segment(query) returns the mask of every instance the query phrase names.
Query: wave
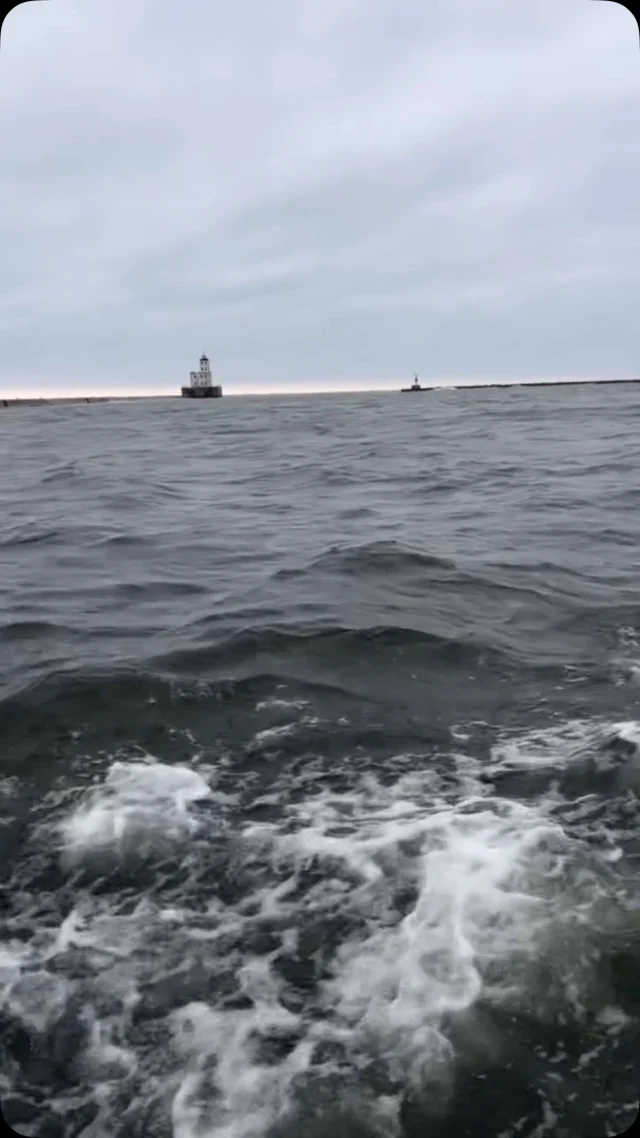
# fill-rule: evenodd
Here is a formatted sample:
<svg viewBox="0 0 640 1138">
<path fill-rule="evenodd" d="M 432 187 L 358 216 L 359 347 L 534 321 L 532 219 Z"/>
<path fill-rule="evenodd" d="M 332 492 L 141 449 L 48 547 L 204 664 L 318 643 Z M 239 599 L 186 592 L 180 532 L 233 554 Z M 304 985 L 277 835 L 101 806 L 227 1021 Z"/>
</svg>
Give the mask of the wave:
<svg viewBox="0 0 640 1138">
<path fill-rule="evenodd" d="M 67 639 L 80 634 L 73 628 L 49 621 L 43 620 L 12 620 L 0 625 L 0 642 L 10 643 L 14 641 L 32 640 L 39 641 L 45 639 L 63 637 Z"/>
<path fill-rule="evenodd" d="M 51 468 L 44 472 L 41 478 L 41 483 L 46 485 L 51 483 L 66 482 L 80 474 L 81 475 L 80 467 L 77 460 L 71 460 L 67 462 Z"/>
<path fill-rule="evenodd" d="M 71 588 L 62 558 L 40 588 L 23 594 L 22 609 L 0 634 L 14 649 L 1 680 L 14 686 L 39 664 L 25 653 L 37 645 L 39 626 L 43 645 L 42 673 L 51 641 L 60 633 L 59 655 L 53 665 L 112 664 L 118 646 L 143 669 L 219 670 L 250 667 L 252 652 L 259 660 L 258 667 L 288 668 L 297 661 L 309 671 L 332 666 L 345 670 L 358 660 L 371 669 L 392 668 L 413 662 L 423 674 L 441 667 L 459 673 L 464 669 L 486 673 L 494 664 L 501 676 L 518 667 L 530 675 L 573 665 L 582 667 L 586 674 L 604 670 L 610 645 L 603 640 L 607 629 L 634 623 L 639 608 L 632 593 L 622 593 L 618 583 L 556 565 L 551 561 L 511 565 L 503 559 L 466 564 L 395 540 L 330 546 L 305 563 L 272 569 L 256 548 L 250 559 L 260 564 L 261 580 L 252 575 L 248 585 L 236 587 L 227 579 L 233 556 L 218 553 L 215 575 L 187 574 L 172 558 L 171 569 L 132 573 L 127 561 L 131 543 L 144 545 L 146 538 L 97 531 L 72 561 L 72 568 L 88 570 L 97 554 L 96 542 L 104 543 L 106 561 L 99 572 Z M 163 545 L 149 539 L 156 563 L 161 563 Z M 118 580 L 121 556 L 128 569 Z M 601 657 L 593 654 L 599 640 L 603 643 Z M 198 549 L 188 551 L 196 564 Z M 17 652 L 22 637 L 26 652 Z M 63 642 L 72 637 L 73 650 Z"/>
<path fill-rule="evenodd" d="M 571 687 L 592 682 L 613 689 L 637 679 L 637 649 L 620 647 L 615 638 L 601 659 L 568 660 L 564 638 L 557 653 L 552 643 L 537 651 L 508 626 L 500 637 L 486 620 L 466 626 L 458 619 L 459 634 L 444 635 L 414 626 L 391 623 L 355 626 L 318 618 L 311 621 L 274 622 L 277 610 L 255 607 L 185 621 L 178 633 L 150 624 L 148 630 L 121 622 L 91 631 L 75 624 L 41 620 L 13 620 L 0 629 L 0 641 L 22 660 L 20 669 L 7 670 L 0 688 L 0 716 L 16 700 L 24 699 L 29 706 L 83 698 L 101 690 L 111 705 L 150 684 L 206 684 L 218 688 L 259 681 L 269 675 L 275 682 L 343 691 L 352 698 L 377 701 L 387 716 L 393 705 L 418 714 L 423 703 L 426 715 L 438 718 L 438 709 L 459 701 L 461 715 L 465 707 L 484 700 L 487 708 L 501 701 L 514 684 L 525 696 L 529 684 L 537 702 L 543 696 L 552 702 Z M 189 593 L 192 586 L 159 581 L 148 595 L 143 586 L 117 585 L 113 598 L 148 597 L 156 602 Z M 583 637 L 585 617 L 576 616 L 557 625 L 562 633 Z M 180 646 L 157 650 L 158 646 L 179 640 Z M 450 612 L 439 623 L 453 627 Z M 123 644 L 131 647 L 123 656 Z M 503 693 L 500 684 L 511 685 Z M 425 623 L 436 623 L 428 615 Z"/>
<path fill-rule="evenodd" d="M 422 665 L 442 663 L 454 667 L 469 664 L 486 669 L 496 668 L 505 654 L 482 643 L 474 643 L 472 636 L 466 641 L 443 637 L 408 627 L 386 625 L 358 628 L 316 622 L 311 624 L 268 625 L 246 629 L 225 639 L 221 643 L 204 647 L 180 649 L 156 658 L 153 662 L 156 667 L 185 672 L 213 672 L 220 667 L 227 668 L 269 659 L 278 662 L 284 673 L 299 661 L 306 661 L 311 667 L 315 662 L 324 660 L 338 669 L 342 664 L 353 666 L 364 657 L 372 664 L 375 653 L 392 654 L 399 649 L 419 651 Z"/>
<path fill-rule="evenodd" d="M 68 537 L 62 529 L 42 528 L 35 523 L 26 523 L 18 526 L 5 528 L 0 543 L 0 548 L 9 549 L 16 547 L 54 543 L 64 543 Z"/>
<path fill-rule="evenodd" d="M 449 559 L 426 553 L 391 540 L 372 542 L 354 546 L 332 546 L 303 568 L 281 569 L 274 574 L 275 579 L 327 571 L 346 574 L 380 572 L 391 574 L 401 573 L 407 569 L 415 568 L 433 570 L 455 571 L 456 567 L 455 563 Z"/>
<path fill-rule="evenodd" d="M 471 597 L 477 600 L 479 617 L 483 604 L 515 603 L 520 597 L 525 602 L 546 604 L 557 610 L 559 616 L 571 617 L 573 610 L 582 612 L 598 605 L 619 602 L 619 583 L 604 575 L 576 569 L 551 561 L 513 562 L 500 558 L 488 559 L 479 564 L 473 561 L 461 562 L 392 540 L 353 545 L 333 546 L 303 565 L 282 568 L 273 573 L 273 581 L 301 580 L 322 589 L 324 578 L 340 577 L 346 582 L 351 578 L 364 590 L 368 584 L 378 582 L 389 598 L 396 598 L 401 602 L 410 595 L 420 596 L 437 611 L 438 597 L 447 597 L 453 606 L 458 599 L 462 603 Z"/>
</svg>

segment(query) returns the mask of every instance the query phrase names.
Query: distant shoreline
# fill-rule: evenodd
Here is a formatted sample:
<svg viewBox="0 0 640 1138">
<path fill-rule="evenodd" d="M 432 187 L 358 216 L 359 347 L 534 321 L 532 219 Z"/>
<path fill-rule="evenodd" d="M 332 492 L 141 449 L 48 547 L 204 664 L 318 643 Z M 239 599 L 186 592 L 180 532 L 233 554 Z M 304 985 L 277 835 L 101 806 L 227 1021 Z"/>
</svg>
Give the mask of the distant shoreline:
<svg viewBox="0 0 640 1138">
<path fill-rule="evenodd" d="M 625 385 L 640 384 L 640 377 L 634 378 L 613 379 L 512 381 L 504 382 L 479 383 L 439 384 L 421 388 L 425 392 L 472 390 L 476 391 L 519 388 L 564 387 L 582 386 Z M 14 407 L 26 407 L 94 404 L 115 402 L 169 399 L 179 399 L 181 396 L 170 393 L 160 394 L 156 393 L 145 395 L 124 395 L 49 397 L 30 397 L 8 398 L 0 397 L 0 411 Z M 317 391 L 230 393 L 231 396 L 246 398 L 307 396 L 319 395 L 334 396 L 332 395 L 387 394 L 398 392 L 397 388 L 365 388 L 354 390 L 345 390 Z"/>
<path fill-rule="evenodd" d="M 579 386 L 608 385 L 640 384 L 640 378 L 627 378 L 623 379 L 566 380 L 541 381 L 516 381 L 504 383 L 497 382 L 484 384 L 462 385 L 456 386 L 457 390 L 469 387 L 478 388 L 489 388 L 538 387 Z"/>
<path fill-rule="evenodd" d="M 115 394 L 106 396 L 34 397 L 8 398 L 0 397 L 0 411 L 13 406 L 38 406 L 61 405 L 78 405 L 115 402 L 116 401 L 136 401 L 152 399 L 165 399 L 175 397 L 170 394 L 130 395 L 119 395 Z"/>
</svg>

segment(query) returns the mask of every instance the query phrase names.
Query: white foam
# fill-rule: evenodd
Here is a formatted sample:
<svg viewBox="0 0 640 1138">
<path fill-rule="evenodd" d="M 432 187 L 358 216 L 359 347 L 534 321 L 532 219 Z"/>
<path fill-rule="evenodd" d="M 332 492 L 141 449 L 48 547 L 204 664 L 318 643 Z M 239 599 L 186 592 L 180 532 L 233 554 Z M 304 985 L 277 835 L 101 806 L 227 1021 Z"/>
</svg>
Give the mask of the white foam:
<svg viewBox="0 0 640 1138">
<path fill-rule="evenodd" d="M 586 751 L 594 748 L 601 738 L 602 731 L 600 726 L 589 721 L 575 719 L 506 738 L 492 747 L 490 770 L 493 774 L 511 770 L 564 769 L 583 759 Z"/>
<path fill-rule="evenodd" d="M 550 916 L 543 895 L 536 892 L 536 860 L 543 879 L 552 846 L 566 844 L 561 828 L 530 807 L 498 800 L 478 800 L 428 811 L 405 799 L 399 783 L 385 805 L 383 791 L 376 811 L 369 806 L 352 824 L 352 832 L 336 839 L 327 832 L 348 803 L 324 800 L 324 828 L 320 824 L 317 802 L 313 825 L 283 839 L 288 853 L 296 842 L 301 861 L 311 852 L 335 859 L 338 854 L 366 882 L 357 902 L 370 916 L 368 936 L 342 944 L 334 963 L 334 976 L 324 989 L 339 1036 L 345 1031 L 364 1048 L 373 1044 L 397 1075 L 411 1073 L 418 1081 L 425 1068 L 441 1062 L 451 1049 L 441 1028 L 445 1017 L 472 1007 L 482 992 L 486 967 L 519 956 L 528 960 L 534 955 Z M 393 892 L 403 880 L 415 888 L 415 903 L 404 918 L 394 923 L 391 913 Z"/>
<path fill-rule="evenodd" d="M 561 1000 L 579 1012 L 592 979 L 595 956 L 589 949 L 589 926 L 601 927 L 611 887 L 610 868 L 620 854 L 609 849 L 590 850 L 551 813 L 552 801 L 529 804 L 494 797 L 490 790 L 466 797 L 438 793 L 432 769 L 403 777 L 387 789 L 368 779 L 352 792 L 335 795 L 323 793 L 291 808 L 289 825 L 263 824 L 248 829 L 245 836 L 290 875 L 278 888 L 264 893 L 262 913 L 283 919 L 288 911 L 333 911 L 337 905 L 367 918 L 367 931 L 342 943 L 333 959 L 332 976 L 324 988 L 327 1032 L 366 1052 L 372 1047 L 399 1077 L 409 1072 L 418 1081 L 451 1055 L 445 1023 L 472 1009 L 479 997 L 518 1009 L 535 1002 L 542 1017 Z M 602 743 L 603 725 L 575 723 L 512 741 L 507 755 L 500 747 L 493 756 L 495 767 L 549 765 L 560 750 L 566 764 L 582 756 L 582 743 Z M 301 871 L 319 861 L 324 867 L 320 881 L 308 888 L 302 900 L 296 887 Z M 395 893 L 412 889 L 415 898 L 399 921 Z M 472 791 L 475 772 L 471 763 L 459 785 Z"/>
<path fill-rule="evenodd" d="M 199 773 L 188 767 L 167 765 L 150 759 L 146 762 L 114 762 L 109 771 L 105 780 L 105 786 L 111 788 L 123 798 L 128 798 L 136 801 L 151 800 L 154 804 L 160 801 L 171 801 L 181 812 L 191 803 L 208 797 L 210 788 Z"/>
<path fill-rule="evenodd" d="M 633 721 L 625 721 L 613 725 L 613 733 L 620 739 L 631 744 L 640 751 L 640 723 Z"/>
<path fill-rule="evenodd" d="M 587 762 L 599 769 L 604 769 L 613 765 L 624 765 L 628 758 L 613 755 L 607 746 L 617 740 L 623 741 L 640 751 L 640 723 L 633 721 L 612 723 L 603 721 L 575 719 L 503 739 L 491 749 L 491 759 L 485 771 L 493 776 L 512 771 L 547 771 L 551 774 L 581 765 Z"/>
<path fill-rule="evenodd" d="M 25 952 L 25 945 L 21 942 L 11 943 L 0 944 L 0 989 L 4 991 L 17 979 L 20 974 L 23 959 Z"/>
<path fill-rule="evenodd" d="M 145 762 L 113 762 L 102 785 L 90 793 L 88 797 L 61 825 L 64 863 L 75 865 L 91 854 L 110 854 L 120 858 L 142 856 L 193 834 L 198 824 L 188 810 L 193 803 L 210 797 L 210 787 L 199 773 L 189 767 L 171 766 L 151 760 Z"/>
<path fill-rule="evenodd" d="M 26 1024 L 41 1032 L 62 1013 L 65 1007 L 71 988 L 67 980 L 43 969 L 39 969 L 20 974 L 5 992 L 5 1004 L 9 1010 Z"/>
<path fill-rule="evenodd" d="M 168 1076 L 162 1092 L 170 1097 L 175 1138 L 261 1138 L 292 1109 L 299 1081 L 329 1079 L 342 1077 L 339 1061 L 326 1058 L 341 1048 L 351 1071 L 358 1072 L 374 1057 L 397 1083 L 446 1086 L 455 1054 L 450 1022 L 456 1023 L 455 1048 L 467 1032 L 482 1047 L 479 1001 L 540 1017 L 581 1008 L 591 981 L 590 934 L 604 923 L 599 906 L 613 904 L 618 871 L 607 850 L 593 850 L 577 836 L 590 822 L 591 802 L 585 802 L 575 815 L 575 834 L 546 798 L 529 804 L 498 797 L 485 775 L 518 769 L 554 772 L 597 752 L 612 735 L 636 746 L 640 725 L 574 722 L 503 739 L 483 768 L 462 754 L 415 760 L 415 769 L 387 786 L 368 776 L 344 791 L 312 794 L 301 775 L 294 798 L 282 796 L 279 820 L 245 826 L 233 834 L 233 856 L 252 885 L 237 901 L 199 895 L 196 913 L 189 893 L 116 911 L 112 896 L 83 896 L 52 937 L 48 956 L 80 953 L 97 990 L 116 995 L 114 1019 L 94 1017 L 86 1060 L 96 1080 L 117 1081 L 144 1063 L 120 1030 L 136 1001 L 159 997 L 154 1016 L 173 1006 L 161 985 L 184 968 L 233 974 L 245 999 L 224 1005 L 223 985 L 209 989 L 182 988 L 185 1005 L 170 1014 L 174 1050 L 166 1055 Z M 96 852 L 118 857 L 191 837 L 198 827 L 192 803 L 215 798 L 200 771 L 151 761 L 113 764 L 105 778 L 62 824 L 65 857 L 84 866 Z M 34 996 L 18 984 L 20 961 L 8 950 L 0 967 L 17 1006 L 59 1008 L 66 992 L 43 979 Z M 323 971 L 311 996 L 293 1003 L 281 957 L 287 953 L 294 973 L 297 953 L 312 954 Z M 398 1132 L 397 1101 L 385 1093 L 377 1098 L 384 1138 Z M 267 1062 L 260 1044 L 286 1036 L 287 1045 Z M 201 845 L 196 843 L 195 879 L 202 888 Z M 278 804 L 278 781 L 264 800 Z M 611 1030 L 619 1030 L 618 1013 L 610 1008 Z M 256 949 L 255 931 L 268 933 Z"/>
<path fill-rule="evenodd" d="M 264 700 L 257 702 L 255 710 L 258 712 L 265 710 L 302 710 L 308 705 L 308 701 L 304 700 L 287 700 L 283 698 L 278 698 L 274 697 L 269 699 Z"/>
<path fill-rule="evenodd" d="M 154 911 L 143 899 L 129 915 L 121 916 L 107 908 L 103 910 L 98 906 L 84 905 L 84 909 L 77 907 L 72 910 L 61 924 L 48 955 L 52 958 L 73 949 L 90 949 L 95 961 L 100 957 L 127 960 L 144 941 L 148 924 L 153 921 Z"/>
<path fill-rule="evenodd" d="M 256 733 L 256 734 L 247 746 L 248 753 L 254 753 L 277 747 L 281 741 L 294 735 L 299 725 L 296 723 L 289 723 L 264 729 Z"/>
<path fill-rule="evenodd" d="M 86 1010 L 85 1017 L 90 1021 L 89 1042 L 84 1058 L 85 1066 L 92 1079 L 118 1080 L 133 1074 L 137 1067 L 137 1058 L 133 1049 L 122 1046 L 113 1040 L 114 1026 L 97 1018 L 92 1010 Z"/>
<path fill-rule="evenodd" d="M 270 1127 L 288 1110 L 290 1087 L 296 1076 L 306 1071 L 310 1064 L 312 1045 L 310 1041 L 301 1041 L 282 1062 L 274 1066 L 258 1062 L 254 1052 L 254 1033 L 293 1029 L 299 1021 L 278 1003 L 273 977 L 264 961 L 248 962 L 242 972 L 243 989 L 254 996 L 256 1002 L 253 1011 L 232 1014 L 219 1012 L 203 1004 L 190 1004 L 174 1015 L 173 1021 L 177 1044 L 190 1059 L 190 1065 L 173 1100 L 172 1117 L 175 1138 L 193 1138 L 194 1134 L 218 1138 L 264 1138 Z M 215 1063 L 215 1094 L 203 1108 L 201 1067 L 213 1059 Z"/>
<path fill-rule="evenodd" d="M 267 728 L 257 732 L 246 748 L 248 753 L 264 752 L 276 749 L 282 741 L 295 735 L 301 728 L 318 726 L 318 718 L 306 716 L 300 720 Z"/>
</svg>

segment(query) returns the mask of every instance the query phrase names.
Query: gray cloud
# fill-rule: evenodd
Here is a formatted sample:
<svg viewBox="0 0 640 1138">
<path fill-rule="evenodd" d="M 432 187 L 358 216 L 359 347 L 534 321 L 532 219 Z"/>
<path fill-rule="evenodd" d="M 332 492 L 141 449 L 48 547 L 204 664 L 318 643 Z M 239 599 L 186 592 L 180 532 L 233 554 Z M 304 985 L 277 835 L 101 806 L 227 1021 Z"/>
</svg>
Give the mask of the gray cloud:
<svg viewBox="0 0 640 1138">
<path fill-rule="evenodd" d="M 5 21 L 0 58 L 0 192 L 0 337 L 3 347 L 3 391 L 96 389 L 177 390 L 204 345 L 227 388 L 393 383 L 416 369 L 427 378 L 635 374 L 640 356 L 633 300 L 640 276 L 638 207 L 640 74 L 637 27 L 627 10 L 604 0 L 323 0 L 238 0 L 231 6 L 203 0 L 54 0 L 20 6 Z"/>
</svg>

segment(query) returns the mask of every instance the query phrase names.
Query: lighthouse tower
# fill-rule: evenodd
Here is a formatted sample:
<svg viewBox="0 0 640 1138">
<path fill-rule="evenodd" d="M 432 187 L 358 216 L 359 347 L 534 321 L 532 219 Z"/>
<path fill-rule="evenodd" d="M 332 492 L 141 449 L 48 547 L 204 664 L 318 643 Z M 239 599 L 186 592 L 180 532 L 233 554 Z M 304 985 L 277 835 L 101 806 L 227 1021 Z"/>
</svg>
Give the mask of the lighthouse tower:
<svg viewBox="0 0 640 1138">
<path fill-rule="evenodd" d="M 187 397 L 196 398 L 209 398 L 222 396 L 222 387 L 213 385 L 210 363 L 207 355 L 203 353 L 199 362 L 199 371 L 190 371 L 190 386 L 182 388 L 182 395 Z"/>
<path fill-rule="evenodd" d="M 200 359 L 199 372 L 191 371 L 190 376 L 191 386 L 194 388 L 210 388 L 212 385 L 212 379 L 210 363 L 208 357 L 203 353 Z"/>
</svg>

